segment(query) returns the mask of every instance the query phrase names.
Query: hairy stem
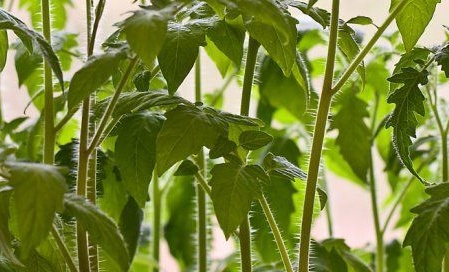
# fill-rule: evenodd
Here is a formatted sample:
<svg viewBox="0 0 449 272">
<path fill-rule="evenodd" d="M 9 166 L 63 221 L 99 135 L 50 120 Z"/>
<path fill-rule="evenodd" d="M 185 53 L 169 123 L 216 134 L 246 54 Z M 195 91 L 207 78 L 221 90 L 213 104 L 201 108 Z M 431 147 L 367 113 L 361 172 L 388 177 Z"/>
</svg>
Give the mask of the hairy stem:
<svg viewBox="0 0 449 272">
<path fill-rule="evenodd" d="M 278 227 L 275 219 L 272 213 L 268 203 L 264 195 L 261 195 L 263 196 L 259 199 L 260 205 L 261 205 L 264 212 L 266 218 L 270 226 L 272 232 L 275 238 L 276 243 L 284 265 L 285 271 L 289 272 L 293 272 L 294 271 L 289 257 L 288 252 L 283 240 L 282 236 Z"/>
<path fill-rule="evenodd" d="M 373 157 L 372 152 L 370 152 L 370 167 L 369 171 L 370 187 L 370 191 L 372 210 L 374 222 L 376 237 L 376 272 L 383 272 L 384 262 L 384 251 L 383 234 L 381 228 L 379 214 L 377 194 L 376 187 L 376 181 L 374 172 L 374 168 Z"/>
<path fill-rule="evenodd" d="M 333 0 L 332 7 L 332 12 L 329 43 L 325 73 L 322 91 L 320 98 L 314 131 L 308 173 L 301 228 L 300 240 L 299 267 L 299 272 L 309 272 L 309 267 L 310 237 L 313 213 L 313 209 L 317 183 L 322 150 L 328 115 L 333 93 L 331 92 L 333 77 L 338 35 L 338 28 L 339 10 L 340 0 Z"/>
<path fill-rule="evenodd" d="M 333 237 L 334 234 L 333 227 L 332 211 L 331 207 L 330 202 L 328 199 L 325 206 L 326 218 L 328 229 L 329 237 Z M 321 185 L 324 191 L 328 193 L 329 193 L 328 190 L 327 180 L 325 176 L 324 175 L 321 181 Z"/>
<path fill-rule="evenodd" d="M 55 225 L 52 225 L 51 232 L 51 233 L 55 240 L 59 249 L 65 260 L 70 271 L 73 272 L 78 272 L 77 268 L 72 258 L 71 257 L 70 253 L 63 241 L 63 240 L 58 231 Z"/>
<path fill-rule="evenodd" d="M 161 214 L 161 192 L 159 186 L 159 179 L 156 173 L 154 173 L 153 178 L 153 235 L 153 248 L 152 255 L 155 265 L 153 268 L 153 272 L 159 272 L 159 268 L 160 246 L 160 236 Z"/>
<path fill-rule="evenodd" d="M 207 217 L 206 196 L 205 192 L 201 186 L 198 181 L 196 190 L 197 192 L 198 226 L 198 268 L 198 272 L 206 272 L 207 270 Z M 198 56 L 195 67 L 195 98 L 196 102 L 202 102 L 201 77 L 201 69 L 200 54 Z M 199 168 L 199 172 L 205 177 L 207 172 L 204 154 L 204 150 L 202 148 L 198 155 L 197 159 L 197 163 Z"/>
<path fill-rule="evenodd" d="M 260 44 L 253 38 L 249 37 L 249 41 L 247 55 L 244 78 L 242 92 L 241 105 L 240 114 L 244 116 L 248 116 L 250 106 L 251 94 L 258 51 Z M 248 215 L 247 215 L 242 222 L 239 227 L 240 252 L 241 258 L 241 272 L 252 272 L 251 247 L 250 226 L 249 222 Z"/>
</svg>

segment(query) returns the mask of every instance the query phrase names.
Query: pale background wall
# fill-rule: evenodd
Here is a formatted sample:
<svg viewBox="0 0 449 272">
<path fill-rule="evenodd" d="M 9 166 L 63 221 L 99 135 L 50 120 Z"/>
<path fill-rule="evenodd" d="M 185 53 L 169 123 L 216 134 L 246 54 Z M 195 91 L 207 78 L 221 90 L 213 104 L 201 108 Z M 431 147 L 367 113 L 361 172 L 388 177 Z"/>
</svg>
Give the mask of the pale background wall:
<svg viewBox="0 0 449 272">
<path fill-rule="evenodd" d="M 333 212 L 335 237 L 345 238 L 350 246 L 363 246 L 375 240 L 369 196 L 367 192 L 352 184 L 330 175 L 328 189 Z M 29 100 L 24 89 L 17 92 L 17 81 L 13 63 L 13 54 L 11 54 L 6 68 L 2 75 L 1 82 L 1 92 L 5 118 L 9 120 L 23 114 L 23 109 Z M 376 24 L 380 24 L 386 16 L 389 8 L 389 0 L 341 0 L 341 18 L 346 19 L 359 15 L 371 16 Z M 108 0 L 98 39 L 100 41 L 113 30 L 112 24 L 127 17 L 126 12 L 132 10 L 131 0 Z M 430 46 L 441 42 L 444 38 L 444 33 L 442 25 L 449 25 L 447 14 L 449 7 L 449 1 L 442 1 L 438 8 L 433 21 L 429 25 L 428 30 L 420 41 L 421 44 Z M 78 0 L 72 0 L 74 4 L 70 11 L 70 16 L 67 31 L 81 33 L 81 42 L 85 44 L 85 36 L 84 1 Z M 203 58 L 203 88 L 206 93 L 221 85 L 221 78 L 211 62 Z M 225 104 L 226 110 L 237 113 L 239 108 L 239 88 L 235 82 L 230 86 L 232 95 L 227 97 Z M 217 257 L 226 255 L 229 251 L 229 245 L 224 244 L 224 238 L 220 231 L 216 231 L 214 235 L 217 240 L 213 255 Z M 327 228 L 323 215 L 315 224 L 313 235 L 318 238 L 327 238 Z M 193 99 L 193 78 L 190 74 L 183 84 L 180 91 L 185 98 Z M 174 263 L 169 256 L 166 245 L 163 245 L 163 267 L 168 271 L 174 271 Z M 382 200 L 388 193 L 387 181 L 380 180 L 379 196 Z M 320 0 L 317 5 L 330 10 L 331 0 Z M 26 20 L 27 14 L 19 11 L 18 17 Z M 37 113 L 33 108 L 26 113 L 32 116 Z M 368 38 L 373 30 L 365 29 Z M 394 237 L 394 233 L 389 232 L 387 238 Z M 65 77 L 71 77 L 67 73 Z"/>
</svg>

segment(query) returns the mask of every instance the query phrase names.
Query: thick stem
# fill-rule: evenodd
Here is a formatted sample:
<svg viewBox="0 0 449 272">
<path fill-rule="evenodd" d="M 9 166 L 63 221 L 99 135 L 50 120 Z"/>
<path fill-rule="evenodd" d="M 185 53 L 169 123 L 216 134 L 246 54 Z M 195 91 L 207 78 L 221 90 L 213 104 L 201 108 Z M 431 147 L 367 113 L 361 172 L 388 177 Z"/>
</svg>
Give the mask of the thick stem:
<svg viewBox="0 0 449 272">
<path fill-rule="evenodd" d="M 403 0 L 398 3 L 394 9 L 392 10 L 387 18 L 384 22 L 377 30 L 373 36 L 364 47 L 353 60 L 332 89 L 332 92 L 335 93 L 339 91 L 354 72 L 366 56 L 370 51 L 387 28 L 396 17 L 403 9 L 403 8 L 412 1 L 407 0 Z"/>
<path fill-rule="evenodd" d="M 282 236 L 278 227 L 275 219 L 272 213 L 268 203 L 264 195 L 262 195 L 262 196 L 259 200 L 270 227 L 273 234 L 284 265 L 285 271 L 289 272 L 293 272 L 294 271 L 289 257 L 288 252 L 283 240 Z"/>
<path fill-rule="evenodd" d="M 308 173 L 305 197 L 301 227 L 299 261 L 299 272 L 309 272 L 309 267 L 310 236 L 312 221 L 315 196 L 324 138 L 326 128 L 327 120 L 333 93 L 331 92 L 333 77 L 338 35 L 339 8 L 340 0 L 333 0 L 329 43 L 324 81 L 317 114 L 313 137 L 312 147 L 310 156 Z"/>
<path fill-rule="evenodd" d="M 153 235 L 153 260 L 155 264 L 153 268 L 153 272 L 159 272 L 159 267 L 160 247 L 160 235 L 161 213 L 161 192 L 159 186 L 159 179 L 156 173 L 154 173 L 153 178 Z"/>
<path fill-rule="evenodd" d="M 198 272 L 207 272 L 207 215 L 206 196 L 205 192 L 201 186 L 198 181 L 196 191 L 197 191 L 198 227 Z M 198 56 L 195 67 L 195 98 L 196 102 L 202 102 L 201 77 L 201 69 L 200 54 Z M 198 154 L 197 163 L 200 171 L 203 176 L 206 176 L 207 171 L 206 166 L 204 154 L 204 150 L 202 148 Z"/>
<path fill-rule="evenodd" d="M 249 112 L 251 96 L 255 67 L 257 59 L 258 50 L 261 45 L 254 39 L 249 36 L 249 41 L 246 61 L 245 72 L 242 91 L 241 106 L 240 114 L 244 116 L 248 116 Z M 244 219 L 240 225 L 239 229 L 239 233 L 241 262 L 241 272 L 252 272 L 251 247 L 250 226 L 248 216 L 248 214 Z"/>
</svg>

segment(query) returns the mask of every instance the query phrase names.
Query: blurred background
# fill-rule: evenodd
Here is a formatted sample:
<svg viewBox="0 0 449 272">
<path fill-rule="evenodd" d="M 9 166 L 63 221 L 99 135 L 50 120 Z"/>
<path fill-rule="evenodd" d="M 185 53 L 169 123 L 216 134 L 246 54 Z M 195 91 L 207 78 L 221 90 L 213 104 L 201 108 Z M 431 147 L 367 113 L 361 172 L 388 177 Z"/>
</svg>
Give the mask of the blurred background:
<svg viewBox="0 0 449 272">
<path fill-rule="evenodd" d="M 362 247 L 375 240 L 372 217 L 366 215 L 371 213 L 370 199 L 368 192 L 350 182 L 346 182 L 330 174 L 327 178 L 329 200 L 332 210 L 335 237 L 344 238 L 351 247 Z M 24 110 L 30 99 L 26 92 L 23 88 L 18 91 L 18 83 L 14 65 L 14 51 L 11 49 L 7 66 L 1 77 L 1 93 L 5 119 L 10 120 L 23 115 L 34 116 L 38 113 L 31 105 L 24 114 Z M 341 18 L 346 20 L 359 15 L 371 17 L 376 24 L 380 24 L 387 15 L 390 4 L 390 0 L 351 0 L 349 1 L 341 1 Z M 113 24 L 124 19 L 128 16 L 127 12 L 137 8 L 136 4 L 132 4 L 130 0 L 108 0 L 103 19 L 101 25 L 97 44 L 101 44 L 103 40 L 115 30 Z M 449 9 L 449 1 L 443 1 L 438 8 L 434 18 L 428 27 L 428 30 L 418 43 L 424 46 L 432 46 L 443 40 L 445 36 L 443 25 L 449 25 L 447 13 Z M 73 5 L 69 10 L 67 32 L 79 33 L 80 51 L 84 49 L 85 40 L 84 1 L 78 0 L 72 0 Z M 203 51 L 202 65 L 203 89 L 205 93 L 211 92 L 223 84 L 223 80 L 215 66 L 207 57 Z M 239 113 L 240 88 L 237 82 L 232 81 L 224 102 L 224 110 L 234 113 Z M 211 257 L 225 257 L 232 251 L 233 245 L 226 242 L 221 231 L 214 228 L 214 249 Z M 314 222 L 313 236 L 319 239 L 329 237 L 324 214 Z M 170 257 L 167 246 L 162 244 L 162 269 L 166 271 L 176 271 L 176 262 Z M 179 94 L 192 101 L 194 93 L 193 78 L 191 74 L 180 87 Z M 379 179 L 379 186 L 378 190 L 381 208 L 389 189 L 386 180 Z M 18 8 L 18 4 L 14 4 L 11 11 L 26 22 L 30 21 L 28 13 Z M 300 21 L 299 27 L 314 25 L 311 20 L 292 10 Z M 320 0 L 316 6 L 330 10 L 331 0 Z M 366 37 L 370 37 L 376 28 L 372 27 L 363 27 L 362 31 Z M 73 70 L 65 74 L 65 78 L 70 78 L 73 73 L 83 63 L 79 62 L 73 66 Z M 388 231 L 385 238 L 389 240 L 398 234 L 393 231 Z M 321 48 L 315 51 L 317 55 L 325 56 L 325 48 Z M 316 90 L 320 90 L 320 79 L 314 81 Z M 379 177 L 382 177 L 382 169 L 378 169 Z M 388 31 L 393 31 L 396 27 L 392 25 Z M 255 109 L 254 104 L 250 110 L 254 113 Z"/>
</svg>

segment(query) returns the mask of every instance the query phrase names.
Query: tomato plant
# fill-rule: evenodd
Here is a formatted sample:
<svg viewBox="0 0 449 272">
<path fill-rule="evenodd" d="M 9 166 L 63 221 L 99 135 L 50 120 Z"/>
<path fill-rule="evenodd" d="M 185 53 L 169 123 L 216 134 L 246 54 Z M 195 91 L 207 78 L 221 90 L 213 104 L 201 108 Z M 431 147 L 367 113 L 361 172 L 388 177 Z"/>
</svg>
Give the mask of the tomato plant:
<svg viewBox="0 0 449 272">
<path fill-rule="evenodd" d="M 86 37 L 66 32 L 67 12 L 73 1 L 20 0 L 18 7 L 28 11 L 32 20 L 27 24 L 9 12 L 15 1 L 0 1 L 4 9 L 0 9 L 0 72 L 5 67 L 8 54 L 13 53 L 19 85 L 28 91 L 30 102 L 39 112 L 37 117 L 21 117 L 7 121 L 0 115 L 0 271 L 160 271 L 161 242 L 166 240 L 170 252 L 182 271 L 343 271 L 405 271 L 432 272 L 449 271 L 449 177 L 447 144 L 449 129 L 448 102 L 441 93 L 449 75 L 449 44 L 442 40 L 430 49 L 417 44 L 438 7 L 440 0 L 392 0 L 383 22 L 377 23 L 368 17 L 340 18 L 340 0 L 332 0 L 332 10 L 321 9 L 319 1 L 271 0 L 168 0 L 134 1 L 134 9 L 115 24 L 116 30 L 101 42 L 98 37 L 107 0 L 85 0 Z M 326 173 L 333 173 L 369 192 L 375 232 L 375 244 L 365 248 L 350 248 L 342 238 L 334 237 L 326 179 Z M 226 240 L 234 239 L 238 248 L 228 258 L 217 260 L 210 258 L 213 239 L 211 229 L 220 228 Z M 211 94 L 203 91 L 202 58 L 211 59 L 223 78 L 222 86 Z M 241 86 L 240 113 L 223 111 L 223 100 L 238 100 L 227 92 L 233 80 Z M 319 241 L 311 237 L 312 223 L 321 213 L 327 216 L 329 238 Z M 182 97 L 177 91 L 190 72 L 194 75 L 194 102 Z M 388 202 L 381 206 L 377 190 L 380 182 L 389 183 Z M 393 223 L 404 235 L 388 242 L 386 235 Z M 376 31 L 366 39 L 360 32 L 370 27 Z M 326 57 L 316 53 L 320 47 L 328 48 Z M 305 25 L 303 17 L 309 17 L 316 23 Z M 84 63 L 79 69 L 72 68 L 73 61 Z M 386 31 L 395 22 L 398 31 Z M 375 167 L 384 169 L 381 176 Z"/>
</svg>

